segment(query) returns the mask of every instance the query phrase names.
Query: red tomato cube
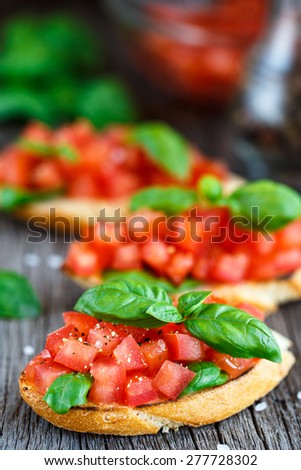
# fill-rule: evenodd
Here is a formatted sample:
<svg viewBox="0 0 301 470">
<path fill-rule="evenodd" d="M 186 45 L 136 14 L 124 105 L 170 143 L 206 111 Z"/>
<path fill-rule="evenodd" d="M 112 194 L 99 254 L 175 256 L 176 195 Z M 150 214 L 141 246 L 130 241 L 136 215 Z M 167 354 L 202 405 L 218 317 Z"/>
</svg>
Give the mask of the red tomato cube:
<svg viewBox="0 0 301 470">
<path fill-rule="evenodd" d="M 215 257 L 210 268 L 209 277 L 213 280 L 217 282 L 236 283 L 240 282 L 244 279 L 249 265 L 250 259 L 248 254 L 244 253 L 229 254 L 227 253 L 221 253 Z"/>
<path fill-rule="evenodd" d="M 141 345 L 140 348 L 147 364 L 149 373 L 152 374 L 156 373 L 160 368 L 164 362 L 168 359 L 168 350 L 165 341 L 162 339 L 155 341 L 150 341 Z"/>
<path fill-rule="evenodd" d="M 112 261 L 112 269 L 119 270 L 137 270 L 141 269 L 142 265 L 141 260 L 140 249 L 138 245 L 132 244 L 122 244 L 117 247 Z"/>
<path fill-rule="evenodd" d="M 87 336 L 89 332 L 89 330 L 95 326 L 98 322 L 99 321 L 95 318 L 89 315 L 72 311 L 63 313 L 63 317 L 64 319 L 65 325 L 72 325 L 80 332 L 80 336 Z"/>
<path fill-rule="evenodd" d="M 179 284 L 188 276 L 192 269 L 194 264 L 194 257 L 192 253 L 177 252 L 172 256 L 167 266 L 165 271 L 167 275 L 175 284 Z"/>
<path fill-rule="evenodd" d="M 142 260 L 150 267 L 158 272 L 164 272 L 169 261 L 170 257 L 170 248 L 174 247 L 168 247 L 164 242 L 160 241 L 154 243 L 150 241 L 141 247 L 142 253 Z"/>
<path fill-rule="evenodd" d="M 196 375 L 194 372 L 182 366 L 168 360 L 167 359 L 161 367 L 159 371 L 153 381 L 153 387 L 161 393 L 171 399 L 175 400 Z"/>
<path fill-rule="evenodd" d="M 45 349 L 40 353 L 40 354 L 35 357 L 29 362 L 25 368 L 24 372 L 26 377 L 26 380 L 32 383 L 33 383 L 34 379 L 34 371 L 36 366 L 43 363 L 52 361 L 51 360 L 51 355 L 49 351 Z"/>
<path fill-rule="evenodd" d="M 235 358 L 229 355 L 220 353 L 208 347 L 206 356 L 206 360 L 215 363 L 220 369 L 228 374 L 230 379 L 234 379 L 238 377 L 255 365 L 258 359 L 251 359 Z"/>
<path fill-rule="evenodd" d="M 259 309 L 254 306 L 247 303 L 242 303 L 236 306 L 236 307 L 246 312 L 262 321 L 264 321 L 265 316 L 262 310 Z"/>
<path fill-rule="evenodd" d="M 95 358 L 97 353 L 97 349 L 92 345 L 86 344 L 77 340 L 66 340 L 63 345 L 55 357 L 54 361 L 72 369 L 76 371 L 84 373 L 88 371 L 92 363 Z"/>
<path fill-rule="evenodd" d="M 61 328 L 49 334 L 47 337 L 45 345 L 45 349 L 46 349 L 50 352 L 52 356 L 56 356 L 60 349 L 63 344 L 63 340 L 66 339 L 76 339 L 80 337 L 81 337 L 81 333 L 75 329 L 76 328 L 72 325 L 68 325 Z"/>
<path fill-rule="evenodd" d="M 174 334 L 173 333 L 164 335 L 164 338 L 167 343 L 168 348 L 169 352 L 169 358 L 174 361 L 186 361 L 191 362 L 196 361 L 200 361 L 204 360 L 205 354 L 202 344 L 198 339 L 192 336 L 186 334 L 182 334 L 178 333 Z"/>
<path fill-rule="evenodd" d="M 94 381 L 89 393 L 89 399 L 94 402 L 102 404 L 123 403 L 124 399 L 126 380 L 126 369 L 124 365 L 115 361 L 113 358 L 101 358 L 94 362 L 91 367 L 90 372 L 94 379 Z"/>
<path fill-rule="evenodd" d="M 72 243 L 69 249 L 65 263 L 65 267 L 80 276 L 87 276 L 98 275 L 101 269 L 101 265 L 98 254 L 88 243 Z"/>
<path fill-rule="evenodd" d="M 104 322 L 100 322 L 92 329 L 89 332 L 87 339 L 88 342 L 95 345 L 98 350 L 102 355 L 107 356 L 111 355 L 113 351 L 121 342 L 127 336 L 127 332 L 120 327 L 112 325 L 111 323 Z"/>
<path fill-rule="evenodd" d="M 160 400 L 160 396 L 157 390 L 153 387 L 152 383 L 152 379 L 146 376 L 134 376 L 127 379 L 127 382 L 125 390 L 126 392 L 126 404 L 133 407 L 142 405 L 156 402 L 156 401 Z"/>
<path fill-rule="evenodd" d="M 35 366 L 34 373 L 33 382 L 39 392 L 43 395 L 45 394 L 48 388 L 53 382 L 57 378 L 61 375 L 72 372 L 71 369 L 60 364 L 58 364 L 51 360 L 47 360 L 44 362 Z"/>
<path fill-rule="evenodd" d="M 130 334 L 115 348 L 113 354 L 117 361 L 122 363 L 126 367 L 127 371 L 142 369 L 147 368 L 147 364 L 138 344 Z"/>
</svg>

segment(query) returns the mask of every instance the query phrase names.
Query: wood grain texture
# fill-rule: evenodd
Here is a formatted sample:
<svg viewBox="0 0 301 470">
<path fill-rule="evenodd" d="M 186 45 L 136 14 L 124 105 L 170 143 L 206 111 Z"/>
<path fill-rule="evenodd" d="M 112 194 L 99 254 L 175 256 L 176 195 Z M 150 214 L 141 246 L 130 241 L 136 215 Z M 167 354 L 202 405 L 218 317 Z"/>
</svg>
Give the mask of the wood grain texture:
<svg viewBox="0 0 301 470">
<path fill-rule="evenodd" d="M 0 321 L 0 448 L 7 449 L 182 449 L 200 450 L 205 449 L 216 450 L 219 443 L 226 444 L 232 449 L 301 449 L 301 401 L 297 399 L 297 393 L 301 388 L 301 303 L 284 306 L 280 313 L 268 319 L 270 326 L 292 339 L 294 343 L 293 351 L 297 358 L 297 362 L 290 374 L 277 388 L 264 399 L 268 406 L 264 411 L 256 411 L 255 405 L 220 423 L 196 429 L 185 427 L 176 432 L 162 433 L 155 436 L 125 437 L 101 436 L 88 434 L 83 435 L 58 429 L 40 418 L 21 400 L 18 389 L 18 375 L 30 358 L 23 354 L 24 345 L 32 345 L 37 353 L 42 349 L 46 334 L 62 325 L 61 313 L 65 310 L 72 308 L 77 298 L 81 294 L 82 290 L 56 270 L 49 268 L 48 263 L 52 255 L 63 256 L 68 246 L 60 237 L 55 244 L 47 240 L 39 244 L 25 242 L 29 232 L 25 225 L 3 216 L 0 219 L 0 268 L 13 269 L 26 274 L 34 285 L 43 303 L 43 314 L 36 320 L 14 321 Z M 39 256 L 40 266 L 32 268 L 24 265 L 24 254 L 34 253 Z"/>
</svg>

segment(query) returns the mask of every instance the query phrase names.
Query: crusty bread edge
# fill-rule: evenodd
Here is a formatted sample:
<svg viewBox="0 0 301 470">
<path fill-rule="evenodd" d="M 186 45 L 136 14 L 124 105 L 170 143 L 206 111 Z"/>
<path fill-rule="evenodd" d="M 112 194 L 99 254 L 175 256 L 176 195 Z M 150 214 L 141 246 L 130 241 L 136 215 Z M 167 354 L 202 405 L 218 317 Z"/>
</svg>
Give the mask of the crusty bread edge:
<svg viewBox="0 0 301 470">
<path fill-rule="evenodd" d="M 23 372 L 20 377 L 20 391 L 23 399 L 37 414 L 56 426 L 72 431 L 101 434 L 129 435 L 155 434 L 162 429 L 176 429 L 183 425 L 200 426 L 223 420 L 243 410 L 275 388 L 288 373 L 295 361 L 293 354 L 288 351 L 282 351 L 283 360 L 281 364 L 277 364 L 261 359 L 251 370 L 240 377 L 221 386 L 205 390 L 173 401 L 134 408 L 119 406 L 99 406 L 89 401 L 86 405 L 71 409 L 67 414 L 59 415 L 49 408 L 35 388 L 27 382 Z"/>
</svg>

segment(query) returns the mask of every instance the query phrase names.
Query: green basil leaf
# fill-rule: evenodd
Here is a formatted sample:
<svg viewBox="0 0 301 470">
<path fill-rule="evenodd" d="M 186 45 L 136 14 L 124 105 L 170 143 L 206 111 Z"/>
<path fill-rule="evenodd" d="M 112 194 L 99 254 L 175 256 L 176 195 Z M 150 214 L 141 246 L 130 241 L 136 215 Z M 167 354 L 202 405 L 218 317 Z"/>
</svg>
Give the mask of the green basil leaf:
<svg viewBox="0 0 301 470">
<path fill-rule="evenodd" d="M 177 187 L 151 187 L 135 193 L 131 200 L 130 208 L 133 212 L 141 208 L 149 208 L 155 210 L 160 210 L 169 215 L 177 215 L 189 209 L 198 202 L 197 195 L 194 190 Z"/>
<path fill-rule="evenodd" d="M 198 291 L 194 292 L 189 292 L 181 295 L 178 300 L 178 309 L 180 313 L 183 317 L 188 317 L 198 311 L 200 307 L 203 302 L 208 296 L 212 294 L 212 291 Z"/>
<path fill-rule="evenodd" d="M 262 322 L 244 311 L 228 305 L 216 304 L 201 304 L 196 312 L 183 323 L 192 335 L 203 341 L 217 351 L 223 353 L 229 354 L 234 357 L 245 358 L 264 358 L 277 363 L 281 363 L 281 354 L 280 349 L 270 329 Z"/>
<path fill-rule="evenodd" d="M 301 216 L 301 198 L 299 194 L 292 189 L 285 185 L 268 180 L 260 180 L 254 182 L 248 183 L 238 189 L 228 197 L 226 201 L 230 208 L 233 215 L 243 217 L 247 220 L 250 228 L 260 230 L 262 227 L 262 222 L 265 218 L 267 222 L 264 226 L 266 229 L 271 231 L 278 230 Z"/>
<path fill-rule="evenodd" d="M 198 194 L 201 199 L 201 200 L 205 198 L 207 200 L 212 201 L 210 202 L 215 202 L 219 201 L 222 197 L 223 190 L 222 185 L 218 178 L 215 177 L 211 175 L 204 175 L 198 182 L 197 188 L 198 190 Z"/>
<path fill-rule="evenodd" d="M 187 180 L 190 174 L 190 167 L 188 147 L 183 137 L 165 123 L 154 122 L 141 124 L 135 127 L 132 133 L 131 138 L 132 141 L 139 144 L 144 147 L 147 151 L 150 159 L 170 175 L 180 180 Z"/>
<path fill-rule="evenodd" d="M 169 323 L 170 322 L 176 323 L 178 322 L 182 322 L 183 320 L 182 316 L 178 310 L 174 305 L 169 305 L 164 302 L 157 302 L 149 307 L 146 312 L 146 313 L 163 322 Z"/>
<path fill-rule="evenodd" d="M 82 312 L 94 316 L 99 319 L 116 323 L 146 328 L 154 328 L 162 326 L 164 322 L 157 319 L 159 316 L 159 308 L 162 308 L 162 318 L 167 307 L 171 305 L 171 300 L 166 291 L 158 286 L 135 281 L 123 280 L 116 280 L 90 289 L 84 293 L 74 307 L 76 311 Z M 168 321 L 178 321 L 178 314 L 175 311 L 174 320 L 172 318 L 171 310 L 169 310 L 169 319 Z M 147 311 L 155 304 L 160 304 L 154 311 L 155 315 L 152 315 L 152 311 Z"/>
<path fill-rule="evenodd" d="M 7 211 L 11 211 L 16 209 L 21 206 L 37 201 L 48 199 L 58 196 L 61 192 L 60 190 L 52 191 L 42 191 L 32 192 L 18 188 L 6 186 L 2 186 L 4 187 L 0 187 L 0 210 Z"/>
<path fill-rule="evenodd" d="M 23 138 L 18 140 L 18 146 L 23 149 L 30 152 L 34 153 L 42 157 L 53 158 L 61 158 L 72 163 L 75 163 L 79 161 L 79 155 L 76 149 L 70 145 L 64 144 L 52 145 L 41 142 L 28 140 Z"/>
<path fill-rule="evenodd" d="M 118 279 L 125 280 L 142 282 L 150 284 L 154 284 L 166 290 L 166 292 L 171 293 L 175 292 L 177 289 L 175 286 L 163 278 L 157 277 L 146 271 L 134 270 L 121 271 L 113 270 L 106 270 L 102 276 L 103 280 L 107 282 Z M 196 284 L 199 285 L 198 281 Z"/>
<path fill-rule="evenodd" d="M 18 319 L 29 318 L 35 318 L 41 313 L 41 304 L 28 280 L 24 276 L 14 272 L 8 271 L 0 271 L 0 317 L 5 318 L 14 318 Z"/>
<path fill-rule="evenodd" d="M 97 128 L 101 128 L 111 123 L 130 123 L 135 121 L 138 113 L 133 99 L 129 91 L 123 83 L 118 78 L 108 77 L 89 82 L 85 85 L 79 91 L 77 102 L 77 111 L 78 115 L 88 118 Z"/>
<path fill-rule="evenodd" d="M 73 407 L 82 405 L 87 402 L 87 395 L 93 383 L 93 379 L 90 374 L 74 373 L 70 373 L 59 376 L 49 387 L 43 399 L 53 411 L 59 414 L 65 414 Z"/>
<path fill-rule="evenodd" d="M 188 366 L 188 368 L 196 373 L 196 375 L 188 385 L 182 392 L 180 396 L 184 396 L 193 393 L 198 392 L 204 389 L 221 385 L 228 381 L 228 375 L 220 370 L 214 363 L 208 362 L 199 362 L 197 363 L 193 363 Z"/>
</svg>

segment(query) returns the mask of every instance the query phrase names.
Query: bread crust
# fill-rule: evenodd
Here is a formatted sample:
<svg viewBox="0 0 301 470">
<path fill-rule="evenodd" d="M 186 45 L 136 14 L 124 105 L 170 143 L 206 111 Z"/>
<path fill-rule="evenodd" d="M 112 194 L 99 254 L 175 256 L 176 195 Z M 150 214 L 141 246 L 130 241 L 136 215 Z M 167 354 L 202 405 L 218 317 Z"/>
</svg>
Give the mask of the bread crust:
<svg viewBox="0 0 301 470">
<path fill-rule="evenodd" d="M 293 354 L 288 351 L 282 351 L 283 359 L 282 364 L 276 364 L 262 359 L 248 372 L 240 377 L 221 386 L 209 389 L 172 401 L 159 404 L 150 405 L 133 408 L 125 406 L 103 406 L 90 402 L 85 405 L 71 409 L 67 414 L 59 415 L 49 408 L 35 388 L 26 381 L 25 373 L 21 374 L 19 383 L 22 397 L 29 406 L 39 415 L 54 425 L 68 430 L 101 434 L 128 435 L 157 434 L 162 428 L 171 429 L 176 429 L 183 425 L 198 426 L 209 424 L 223 420 L 243 410 L 275 388 L 288 373 L 295 361 Z"/>
</svg>

